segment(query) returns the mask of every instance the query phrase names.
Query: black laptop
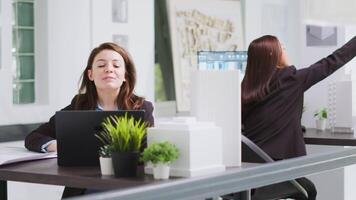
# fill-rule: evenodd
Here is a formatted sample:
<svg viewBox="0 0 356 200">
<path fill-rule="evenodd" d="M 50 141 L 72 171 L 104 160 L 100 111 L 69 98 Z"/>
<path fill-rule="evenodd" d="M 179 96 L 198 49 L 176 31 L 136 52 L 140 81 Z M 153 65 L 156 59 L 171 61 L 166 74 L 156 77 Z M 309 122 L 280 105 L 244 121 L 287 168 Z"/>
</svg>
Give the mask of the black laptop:
<svg viewBox="0 0 356 200">
<path fill-rule="evenodd" d="M 57 111 L 55 117 L 55 124 L 57 141 L 58 161 L 58 166 L 99 166 L 99 156 L 98 152 L 99 148 L 102 144 L 95 135 L 103 130 L 101 124 L 106 117 L 111 116 L 125 116 L 126 112 L 129 117 L 132 116 L 135 120 L 144 119 L 144 110 L 130 110 L 126 111 Z"/>
</svg>

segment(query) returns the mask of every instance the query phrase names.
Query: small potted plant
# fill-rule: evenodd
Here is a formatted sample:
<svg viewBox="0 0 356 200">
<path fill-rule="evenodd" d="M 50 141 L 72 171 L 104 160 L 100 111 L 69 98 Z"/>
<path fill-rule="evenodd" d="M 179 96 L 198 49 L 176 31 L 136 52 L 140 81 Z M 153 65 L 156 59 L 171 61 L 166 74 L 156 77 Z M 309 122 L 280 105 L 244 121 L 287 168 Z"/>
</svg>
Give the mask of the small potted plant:
<svg viewBox="0 0 356 200">
<path fill-rule="evenodd" d="M 139 161 L 140 151 L 146 137 L 147 128 L 147 124 L 140 120 L 136 120 L 132 117 L 125 116 L 123 117 L 111 116 L 105 119 L 102 125 L 104 130 L 97 136 L 101 141 L 110 146 L 111 155 L 114 171 L 115 177 L 135 177 L 137 173 L 137 166 Z"/>
<path fill-rule="evenodd" d="M 113 175 L 114 173 L 112 161 L 111 154 L 111 146 L 107 144 L 102 146 L 101 146 L 99 150 L 99 157 L 101 173 L 103 175 Z"/>
<path fill-rule="evenodd" d="M 146 163 L 151 163 L 153 167 L 153 175 L 155 179 L 168 179 L 169 177 L 170 164 L 178 159 L 179 155 L 179 151 L 177 147 L 174 145 L 168 142 L 163 142 L 159 143 L 156 143 L 151 145 L 145 149 L 142 155 L 141 160 Z"/>
<path fill-rule="evenodd" d="M 326 127 L 326 122 L 328 118 L 328 113 L 326 108 L 323 108 L 318 110 L 314 112 L 314 117 L 316 120 L 316 128 L 319 130 L 324 131 Z"/>
</svg>

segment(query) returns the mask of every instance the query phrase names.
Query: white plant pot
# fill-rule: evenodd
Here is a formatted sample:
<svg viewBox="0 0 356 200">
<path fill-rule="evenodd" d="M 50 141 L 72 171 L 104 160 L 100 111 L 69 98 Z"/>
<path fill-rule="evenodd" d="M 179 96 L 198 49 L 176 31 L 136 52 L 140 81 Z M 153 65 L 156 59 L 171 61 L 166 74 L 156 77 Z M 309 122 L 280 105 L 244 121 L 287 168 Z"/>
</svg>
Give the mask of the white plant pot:
<svg viewBox="0 0 356 200">
<path fill-rule="evenodd" d="M 323 120 L 316 120 L 316 128 L 319 130 L 324 131 L 326 128 L 326 124 L 327 120 L 325 119 L 321 119 Z"/>
<path fill-rule="evenodd" d="M 112 158 L 110 157 L 100 157 L 99 160 L 100 160 L 100 164 L 101 174 L 104 175 L 114 175 L 114 171 L 112 162 Z"/>
<path fill-rule="evenodd" d="M 159 163 L 154 165 L 153 166 L 153 175 L 154 179 L 168 179 L 169 177 L 170 168 L 169 164 Z"/>
</svg>

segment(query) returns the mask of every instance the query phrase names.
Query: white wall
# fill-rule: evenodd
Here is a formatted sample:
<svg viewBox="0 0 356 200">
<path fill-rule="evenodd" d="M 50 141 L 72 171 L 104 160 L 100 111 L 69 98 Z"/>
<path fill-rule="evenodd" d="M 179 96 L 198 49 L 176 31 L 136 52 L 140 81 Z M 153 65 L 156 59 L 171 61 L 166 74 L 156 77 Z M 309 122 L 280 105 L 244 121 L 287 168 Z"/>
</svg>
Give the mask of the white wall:
<svg viewBox="0 0 356 200">
<path fill-rule="evenodd" d="M 305 10 L 308 17 L 313 19 L 326 21 L 334 23 L 356 23 L 356 18 L 355 14 L 356 6 L 356 1 L 352 0 L 303 0 L 306 1 L 306 5 Z"/>
<path fill-rule="evenodd" d="M 2 29 L 2 66 L 0 70 L 0 89 L 1 93 L 0 104 L 0 125 L 23 123 L 33 123 L 47 121 L 56 111 L 69 104 L 71 99 L 78 91 L 78 83 L 80 76 L 86 65 L 87 59 L 92 48 L 102 42 L 112 41 L 112 34 L 127 34 L 129 38 L 129 50 L 133 57 L 137 67 L 138 79 L 136 90 L 139 95 L 145 96 L 149 100 L 153 101 L 154 97 L 154 0 L 145 1 L 135 0 L 128 1 L 128 24 L 112 23 L 111 14 L 111 1 L 87 0 L 54 0 L 48 1 L 36 0 L 37 10 L 36 19 L 42 18 L 36 25 L 39 29 L 36 33 L 36 53 L 38 58 L 36 72 L 36 97 L 39 101 L 35 104 L 19 105 L 12 105 L 12 88 L 11 25 L 11 0 L 3 0 L 2 15 L 4 15 Z"/>
<path fill-rule="evenodd" d="M 299 39 L 300 18 L 299 15 L 299 1 L 291 0 L 245 0 L 245 32 L 246 50 L 251 41 L 257 38 L 268 34 L 277 36 L 283 45 L 286 47 L 291 63 L 298 65 L 299 63 L 299 52 L 297 48 L 294 47 L 298 45 Z"/>
<path fill-rule="evenodd" d="M 136 66 L 137 72 L 137 82 L 136 93 L 141 96 L 145 96 L 150 101 L 154 102 L 154 0 L 128 0 L 128 23 L 122 23 L 112 22 L 111 9 L 112 1 L 92 0 L 93 17 L 92 28 L 92 45 L 95 46 L 103 42 L 112 41 L 113 34 L 128 35 L 128 50 L 132 56 Z"/>
<path fill-rule="evenodd" d="M 49 97 L 50 102 L 56 102 L 52 108 L 56 110 L 69 104 L 71 99 L 78 92 L 78 81 L 80 76 L 86 65 L 86 60 L 89 54 L 90 48 L 90 1 L 84 0 L 78 0 L 74 1 L 68 0 L 53 0 L 48 2 L 48 62 L 49 72 L 48 76 L 49 84 Z"/>
</svg>

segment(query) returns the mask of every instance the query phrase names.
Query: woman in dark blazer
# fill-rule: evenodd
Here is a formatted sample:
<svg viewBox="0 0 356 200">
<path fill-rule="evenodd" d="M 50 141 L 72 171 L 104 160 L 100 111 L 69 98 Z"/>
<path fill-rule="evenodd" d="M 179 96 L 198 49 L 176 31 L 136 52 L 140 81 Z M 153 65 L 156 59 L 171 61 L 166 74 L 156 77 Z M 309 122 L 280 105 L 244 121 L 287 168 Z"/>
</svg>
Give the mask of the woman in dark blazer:
<svg viewBox="0 0 356 200">
<path fill-rule="evenodd" d="M 242 121 L 244 129 L 244 134 L 266 152 L 270 156 L 276 160 L 291 158 L 306 155 L 306 150 L 302 132 L 301 122 L 304 92 L 317 83 L 330 75 L 349 61 L 356 56 L 356 36 L 350 41 L 327 57 L 322 59 L 308 67 L 298 70 L 293 66 L 289 65 L 286 53 L 277 38 L 273 36 L 267 35 L 254 40 L 249 46 L 247 65 L 245 76 L 242 82 Z M 314 186 L 312 184 L 309 193 L 310 199 L 315 199 L 316 193 Z"/>
<path fill-rule="evenodd" d="M 121 47 L 113 43 L 104 43 L 93 49 L 88 59 L 87 66 L 82 74 L 79 94 L 74 97 L 70 105 L 61 110 L 141 110 L 145 110 L 145 114 L 144 119 L 150 126 L 154 126 L 154 119 L 152 114 L 153 110 L 153 106 L 151 102 L 144 100 L 144 98 L 137 96 L 133 93 L 136 82 L 136 69 L 131 57 L 127 51 Z M 30 133 L 25 140 L 25 144 L 26 148 L 32 151 L 43 152 L 56 151 L 57 149 L 56 145 L 55 120 L 55 116 L 52 116 L 49 121 Z"/>
<path fill-rule="evenodd" d="M 121 47 L 113 43 L 104 43 L 93 49 L 88 59 L 87 66 L 82 74 L 79 94 L 74 97 L 70 104 L 62 110 L 113 110 L 145 110 L 144 121 L 150 126 L 154 126 L 153 107 L 152 103 L 134 94 L 134 90 L 136 82 L 136 70 L 131 57 L 127 51 Z M 49 121 L 30 133 L 25 140 L 25 144 L 26 148 L 32 151 L 45 152 L 57 151 L 55 125 L 55 116 L 52 116 Z M 68 197 L 78 195 L 84 193 L 85 189 L 70 188 L 66 187 L 62 197 Z"/>
</svg>

